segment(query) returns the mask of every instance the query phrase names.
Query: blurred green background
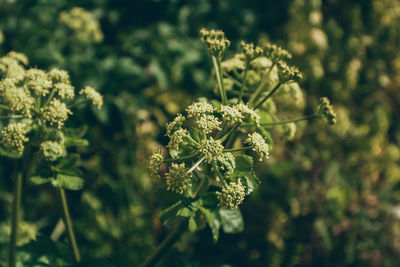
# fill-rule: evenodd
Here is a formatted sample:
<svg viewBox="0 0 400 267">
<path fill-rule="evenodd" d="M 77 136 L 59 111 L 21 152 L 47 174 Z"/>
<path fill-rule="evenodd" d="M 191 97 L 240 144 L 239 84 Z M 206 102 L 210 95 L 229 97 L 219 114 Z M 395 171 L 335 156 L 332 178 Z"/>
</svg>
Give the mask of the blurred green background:
<svg viewBox="0 0 400 267">
<path fill-rule="evenodd" d="M 27 54 L 31 65 L 46 69 L 55 66 L 69 71 L 73 83 L 78 89 L 89 84 L 105 95 L 105 104 L 102 111 L 82 107 L 70 124 L 89 124 L 90 147 L 81 149 L 82 157 L 80 164 L 86 175 L 85 190 L 67 193 L 81 253 L 88 259 L 87 266 L 135 266 L 143 260 L 168 232 L 159 221 L 159 211 L 175 201 L 174 193 L 163 191 L 160 182 L 150 178 L 146 168 L 146 161 L 154 149 L 167 142 L 163 128 L 166 122 L 197 97 L 212 95 L 211 64 L 206 48 L 199 41 L 198 32 L 201 27 L 223 29 L 232 43 L 232 51 L 238 48 L 241 40 L 257 42 L 266 39 L 287 48 L 294 56 L 293 62 L 306 74 L 301 84 L 304 94 L 300 108 L 290 99 L 276 97 L 277 109 L 295 107 L 288 117 L 312 112 L 319 98 L 325 96 L 330 98 L 338 114 L 338 123 L 330 128 L 315 122 L 300 124 L 294 140 L 285 142 L 278 128 L 274 133 L 274 147 L 270 160 L 256 171 L 263 182 L 256 192 L 246 199 L 242 207 L 245 224 L 244 232 L 233 235 L 221 234 L 219 243 L 213 244 L 209 228 L 195 234 L 184 234 L 176 246 L 164 258 L 158 266 L 400 266 L 400 47 L 400 2 L 396 0 L 303 0 L 259 1 L 227 0 L 150 0 L 142 1 L 102 0 L 71 1 L 63 0 L 0 0 L 0 56 L 12 50 Z M 20 258 L 25 260 L 25 266 L 66 266 L 61 253 L 66 241 L 65 233 L 53 244 L 48 239 L 60 218 L 60 212 L 54 204 L 57 196 L 51 187 L 31 185 L 27 182 L 24 186 L 23 207 L 23 228 L 20 238 Z M 7 175 L 10 162 L 0 159 L 0 261 L 6 258 L 12 183 Z M 89 11 L 81 16 L 100 22 L 101 29 L 75 26 L 72 22 L 61 19 L 63 12 L 69 12 L 75 5 Z M 46 254 L 51 263 L 40 265 L 31 263 Z"/>
</svg>

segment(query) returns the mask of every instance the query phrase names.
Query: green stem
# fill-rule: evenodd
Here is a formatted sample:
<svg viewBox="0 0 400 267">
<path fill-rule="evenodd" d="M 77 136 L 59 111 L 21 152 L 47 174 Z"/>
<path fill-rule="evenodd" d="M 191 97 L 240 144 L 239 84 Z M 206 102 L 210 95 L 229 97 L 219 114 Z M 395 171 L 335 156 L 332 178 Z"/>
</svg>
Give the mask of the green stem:
<svg viewBox="0 0 400 267">
<path fill-rule="evenodd" d="M 10 110 L 10 107 L 8 105 L 0 104 L 0 109 Z"/>
<path fill-rule="evenodd" d="M 205 158 L 206 157 L 203 157 L 197 161 L 187 172 L 188 173 L 194 172 L 192 171 L 195 170 L 202 162 Z"/>
<path fill-rule="evenodd" d="M 190 155 L 185 156 L 178 158 L 164 159 L 163 161 L 164 163 L 173 162 L 183 161 L 194 158 L 198 155 L 196 154 L 192 154 Z"/>
<path fill-rule="evenodd" d="M 194 199 L 199 195 L 200 191 L 206 190 L 206 186 L 208 189 L 208 179 L 206 175 L 204 178 L 200 178 L 201 180 L 201 181 L 196 190 L 193 194 L 192 197 Z"/>
<path fill-rule="evenodd" d="M 264 99 L 259 102 L 259 103 L 254 106 L 254 108 L 255 110 L 260 107 L 263 103 L 277 91 L 281 85 L 283 83 L 278 82 L 278 84 L 270 91 L 268 93 L 264 98 Z"/>
<path fill-rule="evenodd" d="M 145 267 L 154 266 L 162 257 L 175 243 L 179 238 L 181 234 L 183 231 L 183 224 L 184 223 L 180 222 L 175 227 L 173 231 L 168 234 L 168 235 L 159 246 L 156 247 L 156 248 L 146 259 L 139 267 Z"/>
<path fill-rule="evenodd" d="M 220 61 L 214 56 L 212 56 L 213 65 L 216 72 L 216 75 L 219 87 L 221 98 L 223 104 L 227 104 L 227 97 L 226 92 L 224 89 L 223 81 L 220 66 Z"/>
<path fill-rule="evenodd" d="M 16 256 L 15 251 L 17 238 L 20 207 L 22 192 L 22 180 L 23 182 L 22 174 L 21 172 L 17 172 L 17 167 L 15 162 L 15 168 L 12 175 L 15 180 L 13 196 L 12 208 L 11 221 L 11 231 L 9 243 L 9 267 L 15 267 L 16 265 Z"/>
<path fill-rule="evenodd" d="M 222 127 L 221 128 L 221 129 L 217 134 L 215 137 L 215 139 L 219 139 L 225 130 L 226 126 L 227 126 L 228 122 L 225 120 Z"/>
<path fill-rule="evenodd" d="M 24 116 L 22 115 L 8 115 L 2 116 L 1 114 L 0 119 L 13 119 L 24 118 Z"/>
<path fill-rule="evenodd" d="M 56 91 L 57 90 L 53 89 L 46 101 L 44 105 L 41 107 L 43 108 L 47 106 L 50 102 L 54 96 L 56 92 Z"/>
<path fill-rule="evenodd" d="M 70 105 L 68 105 L 68 108 L 72 108 L 81 104 L 89 102 L 89 100 L 87 99 L 83 100 L 81 100 L 74 103 Z"/>
<path fill-rule="evenodd" d="M 219 139 L 221 143 L 223 142 L 233 133 L 240 127 L 241 123 L 239 123 L 237 124 L 230 129 L 223 137 Z"/>
<path fill-rule="evenodd" d="M 78 247 L 76 241 L 73 229 L 72 223 L 69 212 L 68 207 L 66 196 L 64 189 L 59 188 L 59 192 L 60 198 L 63 214 L 63 216 L 64 222 L 66 226 L 69 239 L 70 246 L 74 257 L 75 263 L 80 263 L 81 259 Z"/>
<path fill-rule="evenodd" d="M 293 123 L 308 120 L 310 120 L 318 117 L 318 115 L 314 114 L 295 119 L 289 120 L 285 120 L 276 122 L 266 123 L 261 123 L 260 126 L 273 126 L 285 124 L 289 123 Z M 256 126 L 258 125 L 248 123 L 250 124 L 243 124 L 243 126 Z"/>
<path fill-rule="evenodd" d="M 240 93 L 238 99 L 238 105 L 241 101 L 242 102 L 243 93 L 244 93 L 245 84 L 247 76 L 248 69 L 249 65 L 249 62 L 247 62 L 245 68 L 243 77 L 241 87 L 240 89 Z"/>
<path fill-rule="evenodd" d="M 236 152 L 243 151 L 251 149 L 251 147 L 243 147 L 241 148 L 237 148 L 233 149 L 235 148 L 229 149 L 224 149 L 223 152 Z"/>
<path fill-rule="evenodd" d="M 250 107 L 253 104 L 258 96 L 264 88 L 268 80 L 269 75 L 273 68 L 275 64 L 272 64 L 268 71 L 265 75 L 263 79 L 250 98 L 248 104 Z"/>
</svg>

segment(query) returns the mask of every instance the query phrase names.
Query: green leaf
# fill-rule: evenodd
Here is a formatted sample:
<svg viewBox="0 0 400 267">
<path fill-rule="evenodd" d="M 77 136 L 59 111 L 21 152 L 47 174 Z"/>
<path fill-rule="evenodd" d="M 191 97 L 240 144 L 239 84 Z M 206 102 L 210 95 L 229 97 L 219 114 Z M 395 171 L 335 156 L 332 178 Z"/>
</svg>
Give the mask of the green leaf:
<svg viewBox="0 0 400 267">
<path fill-rule="evenodd" d="M 242 215 L 239 208 L 232 210 L 224 209 L 220 208 L 222 209 L 219 209 L 219 213 L 223 230 L 226 233 L 232 233 L 230 234 L 241 232 L 244 230 L 244 224 Z"/>
<path fill-rule="evenodd" d="M 61 170 L 71 169 L 70 168 L 70 167 L 74 167 L 76 163 L 79 159 L 80 158 L 79 154 L 75 153 L 71 153 L 73 154 L 68 154 L 65 158 L 61 159 L 59 163 L 56 165 L 56 169 Z"/>
<path fill-rule="evenodd" d="M 39 185 L 51 182 L 55 179 L 52 177 L 47 177 L 37 176 L 33 176 L 31 177 L 30 178 L 31 182 L 36 185 Z"/>
<path fill-rule="evenodd" d="M 270 113 L 263 111 L 259 111 L 260 119 L 260 124 L 265 123 L 269 123 L 273 122 L 273 118 Z"/>
<path fill-rule="evenodd" d="M 214 243 L 215 243 L 218 241 L 219 235 L 219 231 L 220 223 L 214 214 L 209 210 L 203 207 L 199 207 L 200 211 L 205 215 L 206 220 L 208 224 L 211 229 Z"/>
<path fill-rule="evenodd" d="M 253 171 L 253 159 L 251 156 L 243 155 L 237 155 L 239 156 L 235 156 L 236 167 L 234 173 L 230 176 L 235 177 L 239 177 L 248 175 L 252 173 Z"/>
<path fill-rule="evenodd" d="M 184 207 L 182 201 L 178 201 L 178 202 L 167 208 L 161 211 L 160 218 L 160 219 L 164 224 L 166 227 L 170 228 L 174 226 L 176 222 L 178 222 L 179 221 L 177 215 L 178 211 L 183 207 Z"/>
<path fill-rule="evenodd" d="M 189 231 L 191 232 L 195 232 L 197 229 L 197 224 L 194 218 L 194 216 L 193 216 L 189 218 L 188 227 Z"/>
<path fill-rule="evenodd" d="M 190 209 L 187 207 L 182 207 L 182 208 L 178 210 L 177 215 L 177 216 L 186 217 L 190 217 L 194 216 L 195 213 Z"/>
<path fill-rule="evenodd" d="M 78 128 L 64 128 L 64 134 L 66 138 L 81 138 L 86 134 L 87 130 L 87 125 L 84 125 Z"/>
<path fill-rule="evenodd" d="M 254 191 L 254 190 L 261 182 L 254 172 L 250 173 L 250 174 L 243 177 L 244 179 L 241 180 L 244 185 L 245 185 L 246 189 L 246 194 L 249 194 Z"/>
<path fill-rule="evenodd" d="M 15 159 L 20 158 L 21 158 L 23 154 L 21 154 L 13 152 L 7 151 L 7 150 L 0 146 L 0 156 L 2 156 Z"/>
<path fill-rule="evenodd" d="M 65 147 L 69 147 L 84 146 L 88 146 L 89 144 L 88 140 L 84 139 L 76 138 L 65 137 L 64 142 Z"/>
<path fill-rule="evenodd" d="M 66 189 L 71 190 L 78 190 L 82 189 L 84 184 L 84 180 L 80 177 L 74 176 L 65 175 L 60 173 L 57 175 L 56 179 L 52 181 L 52 183 L 54 187 Z"/>
</svg>

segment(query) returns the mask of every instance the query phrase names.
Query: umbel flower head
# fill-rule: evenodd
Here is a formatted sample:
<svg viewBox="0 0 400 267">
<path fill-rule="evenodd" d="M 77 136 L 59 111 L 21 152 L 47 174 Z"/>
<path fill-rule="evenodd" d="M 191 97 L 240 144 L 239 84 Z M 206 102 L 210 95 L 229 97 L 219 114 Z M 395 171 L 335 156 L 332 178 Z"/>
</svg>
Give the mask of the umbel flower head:
<svg viewBox="0 0 400 267">
<path fill-rule="evenodd" d="M 80 7 L 75 7 L 68 11 L 64 11 L 60 13 L 59 20 L 62 24 L 66 25 L 73 32 L 74 36 L 79 42 L 84 43 L 97 43 L 103 41 L 103 34 L 99 23 L 93 14 Z"/>
<path fill-rule="evenodd" d="M 303 74 L 295 67 L 293 66 L 289 66 L 282 60 L 278 62 L 278 74 L 280 82 L 283 83 L 291 81 L 295 81 L 295 82 L 300 80 L 303 78 Z"/>
<path fill-rule="evenodd" d="M 187 114 L 188 118 L 199 118 L 203 115 L 207 114 L 211 114 L 216 110 L 213 105 L 205 101 L 198 101 L 200 102 L 195 102 L 188 106 L 186 109 Z"/>
<path fill-rule="evenodd" d="M 53 99 L 49 104 L 49 105 L 43 108 L 42 107 L 43 114 L 43 118 L 51 125 L 52 125 L 56 124 L 59 129 L 63 126 L 65 121 L 67 120 L 69 115 L 73 113 L 68 109 L 66 104 L 62 102 L 61 102 L 57 99 Z"/>
<path fill-rule="evenodd" d="M 25 72 L 24 79 L 25 82 L 29 89 L 37 96 L 45 96 L 50 93 L 50 89 L 52 86 L 52 82 L 49 78 L 45 71 L 34 68 L 31 68 Z"/>
<path fill-rule="evenodd" d="M 228 152 L 224 153 L 223 152 L 223 156 L 218 158 L 217 165 L 219 171 L 221 172 L 222 176 L 227 176 L 231 175 L 234 171 L 236 167 L 236 163 L 235 158 L 232 153 Z"/>
<path fill-rule="evenodd" d="M 317 109 L 317 115 L 324 119 L 327 122 L 332 125 L 336 123 L 336 119 L 337 117 L 331 104 L 330 103 L 329 99 L 325 97 L 321 97 L 323 98 L 320 98 L 319 105 Z"/>
<path fill-rule="evenodd" d="M 87 86 L 83 89 L 81 89 L 79 93 L 85 95 L 87 99 L 91 100 L 93 104 L 97 106 L 100 110 L 103 104 L 103 96 L 99 93 L 93 88 L 89 86 Z"/>
<path fill-rule="evenodd" d="M 259 133 L 255 132 L 253 133 L 248 135 L 248 137 L 245 141 L 245 143 L 249 144 L 252 148 L 252 150 L 256 152 L 259 156 L 259 160 L 261 161 L 265 158 L 264 157 L 268 159 L 269 157 L 269 147 L 266 143 L 263 137 Z"/>
<path fill-rule="evenodd" d="M 47 161 L 55 161 L 59 158 L 63 156 L 65 152 L 63 147 L 60 143 L 53 141 L 46 141 L 42 143 L 41 142 L 40 149 L 42 153 L 42 154 Z"/>
<path fill-rule="evenodd" d="M 27 129 L 25 124 L 23 123 L 19 123 L 13 122 L 4 127 L 2 131 L 1 142 L 4 146 L 8 147 L 12 152 L 16 152 L 20 154 L 22 154 L 24 150 L 24 143 L 28 141 L 29 140 L 26 136 L 27 132 L 28 134 L 28 129 Z"/>
<path fill-rule="evenodd" d="M 180 164 L 176 163 L 172 163 L 170 168 L 168 172 L 165 174 L 166 178 L 167 190 L 170 190 L 175 192 L 179 194 L 183 194 L 186 189 L 191 186 L 191 182 L 192 172 L 188 173 L 188 169 L 185 168 L 185 164 L 183 163 Z"/>
<path fill-rule="evenodd" d="M 209 134 L 215 130 L 221 130 L 221 128 L 220 126 L 222 123 L 218 118 L 213 115 L 203 115 L 198 118 L 195 121 L 196 126 L 205 134 Z"/>
<path fill-rule="evenodd" d="M 220 141 L 221 140 L 215 140 L 211 137 L 207 138 L 209 139 L 203 139 L 197 148 L 200 155 L 204 157 L 206 162 L 210 163 L 215 159 L 223 158 L 223 150 L 224 148 Z"/>
<path fill-rule="evenodd" d="M 245 187 L 242 185 L 240 179 L 237 183 L 235 182 L 230 182 L 228 186 L 227 187 L 222 189 L 221 192 L 217 192 L 217 196 L 219 200 L 219 205 L 227 209 L 234 209 L 238 207 L 243 201 L 245 196 Z"/>
<path fill-rule="evenodd" d="M 291 59 L 292 57 L 292 55 L 285 49 L 279 46 L 266 42 L 263 47 L 264 55 L 268 58 L 272 60 L 275 64 L 282 60 L 285 61 L 287 61 Z"/>
<path fill-rule="evenodd" d="M 166 135 L 169 137 L 171 137 L 172 133 L 182 127 L 182 126 L 186 119 L 183 115 L 179 114 L 177 114 L 177 115 L 171 122 L 166 124 Z"/>
<path fill-rule="evenodd" d="M 230 46 L 230 41 L 225 37 L 225 33 L 223 31 L 219 30 L 208 30 L 204 28 L 203 27 L 200 31 L 200 35 L 201 39 L 206 45 L 211 55 L 221 58 L 226 49 Z"/>
<path fill-rule="evenodd" d="M 151 176 L 155 178 L 160 178 L 159 170 L 164 158 L 163 155 L 161 148 L 153 153 L 149 161 L 149 163 L 148 167 L 150 171 Z"/>
<path fill-rule="evenodd" d="M 22 114 L 29 118 L 33 115 L 31 112 L 33 108 L 34 103 L 34 99 L 27 90 L 23 89 L 25 88 L 15 86 L 10 83 L 9 87 L 4 86 L 5 91 L 4 92 L 3 96 L 5 101 L 9 105 L 10 109 L 13 113 Z M 11 80 L 7 79 L 6 79 L 2 82 L 7 83 Z"/>
<path fill-rule="evenodd" d="M 258 46 L 254 46 L 254 44 L 252 43 L 245 43 L 243 40 L 241 43 L 241 49 L 247 61 L 248 62 L 249 62 L 259 57 L 263 54 L 263 50 L 262 48 Z"/>
</svg>

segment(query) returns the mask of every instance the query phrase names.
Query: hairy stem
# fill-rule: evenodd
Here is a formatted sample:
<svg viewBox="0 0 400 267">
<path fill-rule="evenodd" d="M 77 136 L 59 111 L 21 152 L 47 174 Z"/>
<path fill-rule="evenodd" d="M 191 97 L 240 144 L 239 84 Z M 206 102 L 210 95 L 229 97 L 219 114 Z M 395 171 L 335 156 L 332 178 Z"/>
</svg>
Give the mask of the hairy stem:
<svg viewBox="0 0 400 267">
<path fill-rule="evenodd" d="M 15 165 L 14 170 L 12 175 L 14 180 L 14 187 L 12 207 L 11 222 L 11 231 L 9 243 L 9 267 L 16 267 L 16 256 L 15 251 L 17 238 L 20 207 L 21 200 L 22 194 L 22 184 L 23 180 L 22 173 L 17 171 L 17 166 L 16 162 Z"/>
<path fill-rule="evenodd" d="M 155 249 L 146 259 L 140 266 L 141 267 L 145 267 L 154 266 L 162 257 L 175 243 L 179 238 L 181 234 L 183 231 L 182 223 L 180 221 L 175 227 L 172 232 L 170 232 L 160 245 L 158 245 Z"/>
<path fill-rule="evenodd" d="M 220 66 L 220 61 L 214 56 L 212 56 L 213 65 L 216 72 L 216 75 L 219 87 L 221 98 L 223 104 L 227 104 L 227 97 L 226 92 L 224 89 L 222 74 Z"/>
<path fill-rule="evenodd" d="M 78 247 L 76 242 L 75 235 L 73 229 L 72 223 L 69 212 L 66 196 L 64 189 L 59 188 L 59 192 L 62 209 L 64 222 L 66 226 L 69 240 L 70 247 L 74 257 L 75 263 L 80 263 L 81 259 Z"/>
</svg>

